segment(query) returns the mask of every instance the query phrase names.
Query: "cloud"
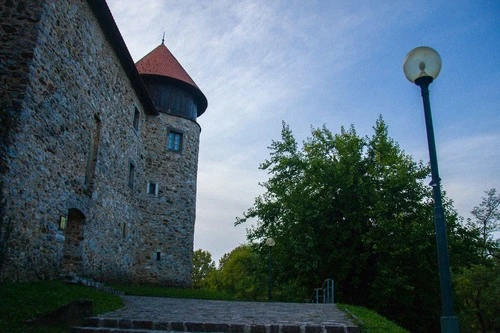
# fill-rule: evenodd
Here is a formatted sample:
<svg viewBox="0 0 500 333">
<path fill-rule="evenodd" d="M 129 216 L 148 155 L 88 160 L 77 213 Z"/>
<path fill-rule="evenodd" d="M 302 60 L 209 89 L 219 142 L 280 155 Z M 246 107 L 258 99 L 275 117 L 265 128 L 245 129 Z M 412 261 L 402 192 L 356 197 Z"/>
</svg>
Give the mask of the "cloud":
<svg viewBox="0 0 500 333">
<path fill-rule="evenodd" d="M 257 167 L 268 155 L 267 148 L 273 139 L 279 139 L 282 119 L 289 123 L 299 141 L 310 134 L 310 125 L 319 126 L 325 124 L 335 133 L 342 126 L 353 124 L 360 135 L 371 135 L 371 128 L 380 113 L 388 123 L 391 135 L 399 141 L 402 149 L 412 152 L 416 159 L 428 160 L 420 95 L 403 77 L 401 65 L 404 56 L 412 47 L 429 43 L 442 49 L 448 68 L 461 68 L 455 71 L 442 70 L 443 79 L 433 84 L 433 105 L 436 109 L 439 160 L 445 188 L 463 215 L 479 202 L 484 190 L 494 186 L 500 189 L 498 167 L 498 110 L 497 106 L 498 76 L 495 54 L 499 54 L 498 43 L 491 43 L 498 38 L 498 30 L 488 11 L 484 9 L 472 14 L 476 5 L 438 1 L 426 6 L 413 2 L 325 1 L 210 0 L 151 0 L 140 2 L 133 0 L 107 0 L 133 58 L 137 61 L 159 44 L 165 31 L 165 43 L 208 98 L 209 108 L 198 120 L 202 128 L 198 180 L 198 200 L 195 245 L 211 251 L 216 259 L 244 241 L 244 226 L 233 228 L 234 219 L 247 209 L 262 189 L 257 184 L 268 176 Z M 474 62 L 474 73 L 469 73 L 459 48 L 464 45 L 475 45 L 462 51 L 483 55 L 480 61 Z M 480 29 L 462 31 L 469 15 Z M 482 123 L 476 131 L 467 129 L 471 123 Z M 452 127 L 447 123 L 450 117 L 456 122 Z M 472 103 L 478 108 L 470 113 Z"/>
</svg>

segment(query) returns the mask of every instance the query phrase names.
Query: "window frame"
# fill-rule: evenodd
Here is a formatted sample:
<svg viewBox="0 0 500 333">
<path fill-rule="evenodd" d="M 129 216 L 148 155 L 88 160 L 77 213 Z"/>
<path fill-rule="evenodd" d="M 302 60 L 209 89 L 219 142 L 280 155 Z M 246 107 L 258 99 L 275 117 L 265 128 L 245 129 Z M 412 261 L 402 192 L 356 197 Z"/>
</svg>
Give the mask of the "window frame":
<svg viewBox="0 0 500 333">
<path fill-rule="evenodd" d="M 184 133 L 181 131 L 174 129 L 169 128 L 167 131 L 167 140 L 166 147 L 167 151 L 178 153 L 182 152 L 183 148 L 184 137 Z M 173 141 L 173 143 L 171 139 L 175 140 Z"/>
<path fill-rule="evenodd" d="M 159 184 L 155 182 L 151 181 L 148 181 L 147 184 L 146 191 L 147 196 L 158 197 L 159 188 Z M 151 185 L 154 185 L 154 193 L 151 193 Z"/>
</svg>

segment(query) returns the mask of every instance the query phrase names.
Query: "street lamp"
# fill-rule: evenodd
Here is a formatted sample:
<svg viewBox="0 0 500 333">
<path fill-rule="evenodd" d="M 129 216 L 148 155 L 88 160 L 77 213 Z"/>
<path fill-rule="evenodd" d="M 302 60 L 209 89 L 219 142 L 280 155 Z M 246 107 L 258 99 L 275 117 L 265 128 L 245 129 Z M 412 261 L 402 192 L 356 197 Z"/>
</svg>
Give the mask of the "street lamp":
<svg viewBox="0 0 500 333">
<path fill-rule="evenodd" d="M 441 332 L 446 333 L 459 333 L 459 327 L 458 319 L 454 314 L 453 308 L 451 278 L 450 273 L 445 219 L 441 196 L 440 181 L 435 143 L 429 96 L 429 86 L 435 78 L 439 75 L 442 63 L 439 55 L 433 48 L 422 46 L 414 49 L 409 52 L 404 60 L 403 69 L 408 80 L 421 88 L 421 93 L 423 101 L 431 168 L 432 180 L 430 184 L 433 188 L 434 204 L 434 220 L 436 236 L 440 281 L 442 310 L 441 323 Z"/>
<path fill-rule="evenodd" d="M 265 243 L 269 248 L 269 257 L 268 276 L 268 301 L 272 300 L 271 299 L 272 281 L 272 248 L 275 244 L 275 240 L 272 238 L 270 237 L 266 239 Z"/>
</svg>

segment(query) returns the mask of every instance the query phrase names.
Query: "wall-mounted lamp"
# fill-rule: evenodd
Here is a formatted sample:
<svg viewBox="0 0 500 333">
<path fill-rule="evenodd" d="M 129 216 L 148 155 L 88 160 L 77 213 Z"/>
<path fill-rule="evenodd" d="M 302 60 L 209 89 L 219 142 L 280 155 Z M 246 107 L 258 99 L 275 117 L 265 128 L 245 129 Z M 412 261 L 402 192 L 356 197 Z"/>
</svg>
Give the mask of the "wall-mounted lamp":
<svg viewBox="0 0 500 333">
<path fill-rule="evenodd" d="M 59 227 L 61 230 L 65 230 L 67 225 L 67 218 L 65 216 L 61 216 L 60 219 L 59 223 Z"/>
</svg>

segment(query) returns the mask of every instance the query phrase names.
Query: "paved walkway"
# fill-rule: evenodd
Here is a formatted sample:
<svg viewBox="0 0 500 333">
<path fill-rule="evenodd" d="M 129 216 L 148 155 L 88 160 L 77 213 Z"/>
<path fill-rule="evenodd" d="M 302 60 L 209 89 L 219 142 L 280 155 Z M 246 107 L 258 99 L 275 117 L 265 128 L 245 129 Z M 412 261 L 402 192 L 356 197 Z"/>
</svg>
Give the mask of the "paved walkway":
<svg viewBox="0 0 500 333">
<path fill-rule="evenodd" d="M 359 332 L 358 328 L 333 304 L 291 303 L 257 302 L 240 302 L 178 299 L 155 297 L 123 296 L 125 307 L 121 309 L 98 316 L 94 321 L 94 326 L 132 327 L 154 329 L 162 329 L 166 331 L 203 332 L 230 332 L 253 333 L 318 333 Z"/>
</svg>

